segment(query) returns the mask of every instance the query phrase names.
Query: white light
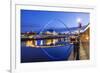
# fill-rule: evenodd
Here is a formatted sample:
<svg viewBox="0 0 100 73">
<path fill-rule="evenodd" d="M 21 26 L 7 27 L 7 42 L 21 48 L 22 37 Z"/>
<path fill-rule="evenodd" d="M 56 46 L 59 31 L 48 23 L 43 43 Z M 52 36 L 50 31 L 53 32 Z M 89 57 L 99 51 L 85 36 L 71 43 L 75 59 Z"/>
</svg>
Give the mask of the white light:
<svg viewBox="0 0 100 73">
<path fill-rule="evenodd" d="M 81 22 L 81 18 L 77 18 L 77 23 L 80 23 Z"/>
</svg>

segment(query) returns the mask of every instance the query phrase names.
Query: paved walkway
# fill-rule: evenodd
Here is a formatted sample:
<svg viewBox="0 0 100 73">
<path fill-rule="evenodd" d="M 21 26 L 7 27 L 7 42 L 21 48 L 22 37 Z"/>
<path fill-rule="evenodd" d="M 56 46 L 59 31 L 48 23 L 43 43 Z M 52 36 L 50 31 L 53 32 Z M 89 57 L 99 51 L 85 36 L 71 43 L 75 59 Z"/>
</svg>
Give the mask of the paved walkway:
<svg viewBox="0 0 100 73">
<path fill-rule="evenodd" d="M 89 48 L 89 44 L 87 43 L 83 44 L 80 40 L 81 44 L 80 42 L 80 60 L 88 60 L 89 58 L 89 51 L 90 53 Z M 73 50 L 68 60 L 75 60 L 77 59 L 73 57 L 74 55 L 74 53 Z"/>
<path fill-rule="evenodd" d="M 81 42 L 80 43 L 80 60 L 87 60 L 88 58 L 87 51 L 85 50 L 89 48 L 83 48 L 83 46 Z"/>
</svg>

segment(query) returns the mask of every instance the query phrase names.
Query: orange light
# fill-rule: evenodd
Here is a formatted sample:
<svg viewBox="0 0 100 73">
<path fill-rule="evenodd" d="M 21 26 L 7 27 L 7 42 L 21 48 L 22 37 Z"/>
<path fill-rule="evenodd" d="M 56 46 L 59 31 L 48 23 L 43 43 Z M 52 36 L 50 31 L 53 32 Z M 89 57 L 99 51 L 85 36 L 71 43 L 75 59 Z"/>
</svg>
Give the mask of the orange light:
<svg viewBox="0 0 100 73">
<path fill-rule="evenodd" d="M 90 39 L 88 38 L 90 37 L 86 36 L 86 40 Z"/>
<path fill-rule="evenodd" d="M 26 43 L 26 46 L 31 47 L 35 47 L 35 45 L 34 45 L 32 40 L 28 40 Z"/>
<path fill-rule="evenodd" d="M 46 43 L 48 45 L 49 45 L 53 42 L 51 40 L 47 40 Z"/>
</svg>

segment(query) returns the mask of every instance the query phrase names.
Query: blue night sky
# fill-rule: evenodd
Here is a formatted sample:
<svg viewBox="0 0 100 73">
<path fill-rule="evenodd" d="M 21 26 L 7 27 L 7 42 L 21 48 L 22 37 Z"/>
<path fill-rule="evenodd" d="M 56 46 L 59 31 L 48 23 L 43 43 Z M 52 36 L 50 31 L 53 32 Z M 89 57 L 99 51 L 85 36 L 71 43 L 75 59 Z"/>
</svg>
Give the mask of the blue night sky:
<svg viewBox="0 0 100 73">
<path fill-rule="evenodd" d="M 78 27 L 77 18 L 81 18 L 82 24 L 82 26 L 87 25 L 89 23 L 90 19 L 89 13 L 75 12 L 62 12 L 50 11 L 46 11 L 32 10 L 21 10 L 21 32 L 28 32 L 32 31 L 35 32 L 39 32 L 42 28 L 46 29 L 53 28 L 65 28 L 65 26 L 70 27 Z M 60 23 L 62 22 L 65 24 Z"/>
</svg>

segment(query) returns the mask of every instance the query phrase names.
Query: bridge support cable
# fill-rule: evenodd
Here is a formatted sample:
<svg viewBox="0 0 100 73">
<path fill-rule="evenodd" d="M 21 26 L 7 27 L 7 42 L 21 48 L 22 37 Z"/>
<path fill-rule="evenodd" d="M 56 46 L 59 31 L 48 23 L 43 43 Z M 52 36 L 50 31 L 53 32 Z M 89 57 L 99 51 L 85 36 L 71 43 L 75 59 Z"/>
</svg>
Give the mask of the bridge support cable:
<svg viewBox="0 0 100 73">
<path fill-rule="evenodd" d="M 70 34 L 73 33 L 71 31 L 65 23 L 59 19 L 55 19 L 57 20 L 61 23 L 66 27 L 66 30 L 67 28 Z"/>
<path fill-rule="evenodd" d="M 39 34 L 41 34 L 47 26 L 53 22 L 55 20 L 59 21 L 61 23 L 65 26 L 66 30 L 68 30 L 71 35 L 72 32 L 71 31 L 65 23 L 59 19 L 55 18 L 57 19 L 54 19 L 50 21 L 46 24 L 44 26 L 40 31 Z M 55 60 L 59 60 L 61 58 L 57 58 L 52 55 L 49 53 L 48 52 L 48 51 L 42 48 L 41 47 L 42 50 L 50 59 Z M 73 48 L 72 45 L 68 48 L 68 53 L 67 57 L 69 57 L 70 56 L 70 52 L 73 50 L 70 48 Z M 67 59 L 69 58 L 65 58 Z"/>
<path fill-rule="evenodd" d="M 50 21 L 46 24 L 44 26 L 40 31 L 39 34 L 41 34 L 46 27 L 56 19 L 54 19 Z"/>
</svg>

